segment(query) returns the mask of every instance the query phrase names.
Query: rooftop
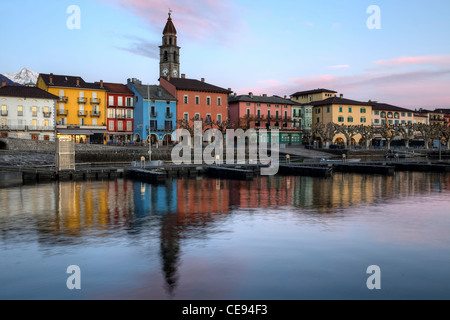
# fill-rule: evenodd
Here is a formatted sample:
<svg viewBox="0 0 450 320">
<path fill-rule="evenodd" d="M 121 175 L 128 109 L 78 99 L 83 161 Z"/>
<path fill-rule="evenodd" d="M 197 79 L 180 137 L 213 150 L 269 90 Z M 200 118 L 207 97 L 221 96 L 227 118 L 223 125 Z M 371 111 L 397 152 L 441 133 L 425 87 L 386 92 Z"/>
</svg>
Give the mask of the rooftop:
<svg viewBox="0 0 450 320">
<path fill-rule="evenodd" d="M 292 105 L 296 104 L 293 101 L 279 97 L 280 96 L 271 96 L 261 95 L 263 96 L 255 95 L 241 95 L 237 96 L 232 96 L 228 98 L 228 102 L 230 103 L 239 102 L 247 102 L 260 103 L 275 104 Z"/>
<path fill-rule="evenodd" d="M 304 91 L 297 92 L 291 95 L 292 96 L 299 96 L 312 94 L 323 93 L 338 93 L 335 91 L 322 88 L 319 88 L 319 89 Z"/>
<path fill-rule="evenodd" d="M 204 92 L 222 93 L 227 94 L 232 93 L 229 90 L 216 86 L 206 83 L 206 82 L 194 79 L 180 78 L 171 78 L 167 81 L 171 84 L 175 86 L 177 90 L 199 91 Z"/>
<path fill-rule="evenodd" d="M 42 72 L 39 76 L 44 82 L 47 86 L 52 87 L 78 88 L 86 89 L 103 90 L 107 90 L 103 87 L 101 87 L 100 83 L 89 83 L 84 81 L 81 77 L 75 76 L 58 75 L 50 74 L 42 74 Z M 50 77 L 52 81 L 50 83 Z"/>
<path fill-rule="evenodd" d="M 125 84 L 113 83 L 103 83 L 104 87 L 108 90 L 109 93 L 118 94 L 130 95 L 134 95 L 134 94 Z"/>
<path fill-rule="evenodd" d="M 45 99 L 49 100 L 56 99 L 60 98 L 46 91 L 36 87 L 22 86 L 6 86 L 0 88 L 0 96 L 26 98 Z"/>
<path fill-rule="evenodd" d="M 161 86 L 157 85 L 142 85 L 139 80 L 139 82 L 137 83 L 130 83 L 130 86 L 133 86 L 143 98 L 145 100 L 156 100 L 173 101 L 178 100 L 174 97 L 166 90 Z"/>
<path fill-rule="evenodd" d="M 370 106 L 373 104 L 370 102 L 362 102 L 343 98 L 337 97 L 332 97 L 327 99 L 319 101 L 311 102 L 303 104 L 303 105 L 308 106 L 315 106 L 334 105 L 341 105 L 366 106 Z"/>
<path fill-rule="evenodd" d="M 372 109 L 374 110 L 381 111 L 385 111 L 404 112 L 413 112 L 413 110 L 410 110 L 405 108 L 399 107 L 384 103 L 368 102 L 372 105 Z"/>
</svg>

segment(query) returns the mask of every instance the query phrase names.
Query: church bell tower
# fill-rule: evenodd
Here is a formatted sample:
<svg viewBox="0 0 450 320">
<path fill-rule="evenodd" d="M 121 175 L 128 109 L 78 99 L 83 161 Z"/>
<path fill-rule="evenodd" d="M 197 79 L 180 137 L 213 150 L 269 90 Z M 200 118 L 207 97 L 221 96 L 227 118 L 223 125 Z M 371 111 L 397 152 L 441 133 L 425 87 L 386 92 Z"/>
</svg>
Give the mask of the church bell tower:
<svg viewBox="0 0 450 320">
<path fill-rule="evenodd" d="M 180 47 L 177 46 L 177 32 L 171 18 L 171 11 L 169 11 L 169 16 L 165 27 L 163 33 L 162 44 L 160 47 L 160 77 L 166 78 L 169 76 L 173 78 L 180 78 L 180 61 L 179 57 Z"/>
</svg>

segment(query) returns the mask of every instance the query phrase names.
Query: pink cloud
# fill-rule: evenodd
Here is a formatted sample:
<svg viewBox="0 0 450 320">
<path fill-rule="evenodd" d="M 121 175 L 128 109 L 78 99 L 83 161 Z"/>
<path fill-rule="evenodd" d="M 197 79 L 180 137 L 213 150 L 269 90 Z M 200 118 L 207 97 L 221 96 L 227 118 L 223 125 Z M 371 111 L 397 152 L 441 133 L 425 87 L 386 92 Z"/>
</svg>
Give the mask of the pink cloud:
<svg viewBox="0 0 450 320">
<path fill-rule="evenodd" d="M 187 2 L 182 0 L 95 0 L 103 2 L 109 5 L 115 5 L 128 10 L 145 21 L 156 31 L 162 32 L 168 16 L 169 8 L 173 11 L 172 16 L 176 28 L 192 38 L 200 39 L 204 39 L 212 35 L 219 38 L 225 35 L 224 31 L 235 30 L 241 23 L 232 17 L 234 8 L 230 2 L 217 0 L 200 0 Z"/>
<path fill-rule="evenodd" d="M 334 66 L 330 66 L 327 68 L 335 69 L 350 68 L 350 66 L 348 65 L 336 65 Z"/>
<path fill-rule="evenodd" d="M 389 66 L 412 65 L 421 65 L 444 66 L 450 66 L 450 55 L 429 55 L 431 56 L 408 57 L 403 57 L 391 59 L 381 60 L 376 61 L 375 64 L 385 66 Z"/>
</svg>

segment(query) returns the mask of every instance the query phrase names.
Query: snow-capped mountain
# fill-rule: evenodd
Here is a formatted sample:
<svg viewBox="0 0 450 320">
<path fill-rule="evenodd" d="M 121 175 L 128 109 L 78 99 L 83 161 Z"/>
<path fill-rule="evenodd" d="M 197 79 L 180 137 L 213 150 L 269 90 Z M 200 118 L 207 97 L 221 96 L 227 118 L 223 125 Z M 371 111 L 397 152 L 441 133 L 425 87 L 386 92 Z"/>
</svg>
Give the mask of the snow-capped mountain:
<svg viewBox="0 0 450 320">
<path fill-rule="evenodd" d="M 21 85 L 12 81 L 8 78 L 1 74 L 0 75 L 0 84 L 3 84 L 4 83 L 9 86 L 16 86 Z"/>
<path fill-rule="evenodd" d="M 4 76 L 8 78 L 12 81 L 23 85 L 30 83 L 30 82 L 36 84 L 39 74 L 30 70 L 27 68 L 23 68 L 22 70 L 17 73 L 3 74 Z"/>
</svg>

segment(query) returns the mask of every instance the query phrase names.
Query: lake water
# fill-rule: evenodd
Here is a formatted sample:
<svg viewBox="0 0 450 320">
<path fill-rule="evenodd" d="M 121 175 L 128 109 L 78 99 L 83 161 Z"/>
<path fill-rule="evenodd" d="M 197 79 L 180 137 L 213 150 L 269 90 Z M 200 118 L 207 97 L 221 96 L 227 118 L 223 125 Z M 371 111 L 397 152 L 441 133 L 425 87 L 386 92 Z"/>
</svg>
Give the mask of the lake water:
<svg viewBox="0 0 450 320">
<path fill-rule="evenodd" d="M 260 300 L 335 299 L 450 299 L 450 175 L 423 173 L 397 173 L 392 177 L 337 174 L 328 179 L 301 177 L 262 177 L 250 182 L 209 179 L 173 180 L 164 185 L 152 185 L 126 180 L 58 183 L 0 188 L 0 299 L 201 299 Z M 68 290 L 66 283 L 70 275 L 66 271 L 70 265 L 78 265 L 81 271 L 81 290 Z M 366 283 L 369 276 L 367 268 L 373 265 L 379 266 L 381 290 L 369 290 Z"/>
</svg>

